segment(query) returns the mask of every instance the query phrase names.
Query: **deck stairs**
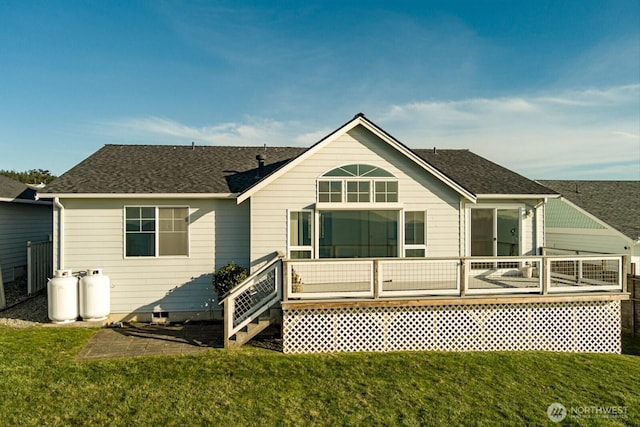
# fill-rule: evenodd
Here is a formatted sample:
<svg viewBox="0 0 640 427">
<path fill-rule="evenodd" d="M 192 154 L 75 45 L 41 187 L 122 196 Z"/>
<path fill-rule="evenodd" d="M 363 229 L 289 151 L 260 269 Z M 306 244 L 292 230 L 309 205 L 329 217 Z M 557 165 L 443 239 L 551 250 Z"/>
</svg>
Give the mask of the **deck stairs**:
<svg viewBox="0 0 640 427">
<path fill-rule="evenodd" d="M 224 347 L 230 349 L 239 348 L 268 327 L 281 321 L 281 314 L 280 307 L 282 284 L 282 255 L 277 255 L 227 294 L 220 303 L 224 305 Z"/>
</svg>

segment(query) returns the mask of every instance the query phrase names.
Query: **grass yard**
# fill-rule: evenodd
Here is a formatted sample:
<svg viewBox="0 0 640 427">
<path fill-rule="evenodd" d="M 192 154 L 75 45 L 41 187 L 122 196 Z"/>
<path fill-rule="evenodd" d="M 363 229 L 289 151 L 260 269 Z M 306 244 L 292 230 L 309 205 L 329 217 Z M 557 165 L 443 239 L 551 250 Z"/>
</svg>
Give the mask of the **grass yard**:
<svg viewBox="0 0 640 427">
<path fill-rule="evenodd" d="M 544 353 L 540 352 L 447 353 L 437 352 L 355 353 L 346 354 L 286 355 L 267 350 L 249 347 L 234 351 L 212 349 L 207 353 L 191 356 L 135 358 L 77 362 L 75 356 L 95 331 L 69 328 L 41 328 L 15 329 L 0 326 L 0 425 L 16 426 L 73 425 L 138 425 L 161 426 L 184 425 L 485 425 L 554 425 L 545 414 L 551 402 L 560 402 L 568 409 L 579 408 L 581 416 L 569 415 L 561 425 L 640 425 L 640 343 L 625 339 L 625 355 Z M 627 413 L 608 419 L 585 413 L 587 407 L 620 408 Z"/>
</svg>

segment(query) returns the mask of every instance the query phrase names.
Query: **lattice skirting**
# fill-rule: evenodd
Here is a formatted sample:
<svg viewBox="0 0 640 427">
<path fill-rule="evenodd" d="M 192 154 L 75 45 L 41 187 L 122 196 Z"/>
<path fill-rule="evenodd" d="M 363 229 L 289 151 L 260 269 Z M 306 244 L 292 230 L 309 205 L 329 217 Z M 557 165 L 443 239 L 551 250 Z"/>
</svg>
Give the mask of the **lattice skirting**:
<svg viewBox="0 0 640 427">
<path fill-rule="evenodd" d="M 288 308 L 283 311 L 283 349 L 285 353 L 301 353 L 351 351 L 439 350 L 448 351 L 532 350 L 621 353 L 620 301 L 596 301 L 589 302 L 526 303 L 435 306 L 413 307 L 363 307 L 341 308 Z"/>
</svg>

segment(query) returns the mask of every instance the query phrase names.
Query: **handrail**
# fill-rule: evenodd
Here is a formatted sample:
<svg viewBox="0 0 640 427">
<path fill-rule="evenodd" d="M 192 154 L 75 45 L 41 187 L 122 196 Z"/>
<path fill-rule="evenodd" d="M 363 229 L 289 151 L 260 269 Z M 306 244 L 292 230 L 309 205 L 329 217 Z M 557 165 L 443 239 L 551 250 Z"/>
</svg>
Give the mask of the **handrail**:
<svg viewBox="0 0 640 427">
<path fill-rule="evenodd" d="M 219 301 L 218 305 L 223 305 L 225 300 L 233 295 L 240 293 L 246 290 L 252 284 L 254 279 L 265 270 L 275 263 L 283 258 L 282 254 L 277 254 L 273 259 L 256 271 L 249 276 L 242 282 L 228 291 L 223 296 Z"/>
<path fill-rule="evenodd" d="M 220 303 L 224 305 L 224 335 L 225 349 L 229 344 L 231 338 L 254 321 L 280 300 L 282 293 L 282 257 L 278 255 L 251 275 L 226 295 Z"/>
</svg>

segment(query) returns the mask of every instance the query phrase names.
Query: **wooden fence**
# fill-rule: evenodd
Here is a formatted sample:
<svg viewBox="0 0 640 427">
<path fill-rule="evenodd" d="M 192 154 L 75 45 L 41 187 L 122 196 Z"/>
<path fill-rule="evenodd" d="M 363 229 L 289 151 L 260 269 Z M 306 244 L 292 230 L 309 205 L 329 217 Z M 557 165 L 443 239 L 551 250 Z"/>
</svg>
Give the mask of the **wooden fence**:
<svg viewBox="0 0 640 427">
<path fill-rule="evenodd" d="M 635 276 L 629 275 L 627 282 L 627 289 L 630 295 L 630 300 L 622 302 L 621 312 L 622 316 L 622 326 L 623 332 L 631 334 L 635 337 L 640 335 L 640 276 Z"/>
<path fill-rule="evenodd" d="M 32 295 L 42 290 L 46 289 L 48 278 L 52 276 L 53 260 L 53 241 L 33 242 L 28 241 L 27 244 L 27 294 Z"/>
</svg>

